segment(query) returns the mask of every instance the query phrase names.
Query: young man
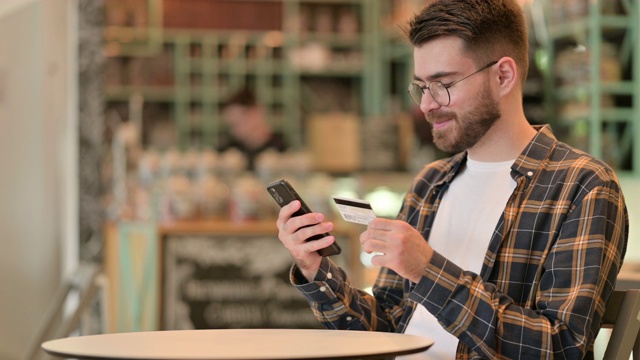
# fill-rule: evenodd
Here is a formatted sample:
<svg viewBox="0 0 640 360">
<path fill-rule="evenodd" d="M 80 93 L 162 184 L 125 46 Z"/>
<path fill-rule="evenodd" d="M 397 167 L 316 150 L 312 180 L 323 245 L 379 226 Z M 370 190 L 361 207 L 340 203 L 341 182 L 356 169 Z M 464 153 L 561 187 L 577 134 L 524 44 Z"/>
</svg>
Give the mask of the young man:
<svg viewBox="0 0 640 360">
<path fill-rule="evenodd" d="M 287 150 L 287 146 L 283 136 L 273 131 L 266 118 L 265 110 L 258 102 L 254 93 L 248 88 L 244 87 L 234 94 L 224 105 L 222 111 L 222 117 L 229 130 L 231 137 L 220 147 L 216 150 L 222 152 L 232 148 L 238 149 L 246 156 L 248 170 L 255 170 L 256 160 L 261 153 L 269 149 L 275 150 L 279 152 L 283 152 Z"/>
<path fill-rule="evenodd" d="M 467 358 L 530 358 L 579 359 L 593 356 L 593 343 L 624 257 L 628 233 L 628 214 L 616 175 L 606 164 L 555 139 L 548 126 L 532 127 L 523 114 L 522 91 L 528 66 L 526 25 L 521 9 L 515 0 L 440 0 L 433 2 L 411 21 L 408 36 L 414 47 L 415 77 L 409 90 L 432 126 L 435 145 L 456 155 L 427 165 L 414 180 L 397 220 L 376 219 L 359 238 L 364 251 L 381 253 L 373 257 L 373 264 L 382 267 L 371 296 L 350 286 L 346 274 L 328 259 L 314 252 L 336 240 L 332 237 L 305 243 L 307 237 L 332 230 L 333 225 L 317 213 L 291 218 L 300 205 L 296 201 L 282 209 L 278 218 L 279 238 L 295 259 L 291 281 L 306 295 L 317 318 L 329 328 L 405 332 L 435 338 L 434 346 L 419 356 L 426 359 Z"/>
</svg>

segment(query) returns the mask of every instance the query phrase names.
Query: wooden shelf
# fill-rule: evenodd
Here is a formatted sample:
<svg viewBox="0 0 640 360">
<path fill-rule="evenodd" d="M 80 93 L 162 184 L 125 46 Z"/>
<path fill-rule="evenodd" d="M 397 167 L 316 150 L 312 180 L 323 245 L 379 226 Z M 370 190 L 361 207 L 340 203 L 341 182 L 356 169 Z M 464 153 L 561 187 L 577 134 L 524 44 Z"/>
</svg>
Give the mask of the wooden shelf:
<svg viewBox="0 0 640 360">
<path fill-rule="evenodd" d="M 272 221 L 241 222 L 236 222 L 208 220 L 197 220 L 179 221 L 168 223 L 163 223 L 159 225 L 159 231 L 161 235 L 174 234 L 201 234 L 222 233 L 245 234 L 259 234 L 270 233 L 277 234 L 277 229 L 275 219 Z"/>
</svg>

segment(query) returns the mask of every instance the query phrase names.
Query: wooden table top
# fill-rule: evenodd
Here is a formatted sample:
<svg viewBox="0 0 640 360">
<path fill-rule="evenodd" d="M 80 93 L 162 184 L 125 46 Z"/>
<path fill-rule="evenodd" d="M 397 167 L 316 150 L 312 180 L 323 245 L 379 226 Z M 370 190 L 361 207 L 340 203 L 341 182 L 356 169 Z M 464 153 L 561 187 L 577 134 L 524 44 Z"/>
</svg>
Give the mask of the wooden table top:
<svg viewBox="0 0 640 360">
<path fill-rule="evenodd" d="M 170 359 L 199 360 L 264 360 L 283 359 L 287 360 L 300 359 L 369 359 L 389 357 L 420 352 L 429 348 L 433 343 L 432 339 L 411 335 L 389 333 L 356 331 L 297 329 L 225 329 L 223 330 L 187 330 L 120 333 L 73 337 L 48 341 L 42 344 L 43 349 L 54 356 L 90 359 L 143 359 L 166 360 Z"/>
</svg>

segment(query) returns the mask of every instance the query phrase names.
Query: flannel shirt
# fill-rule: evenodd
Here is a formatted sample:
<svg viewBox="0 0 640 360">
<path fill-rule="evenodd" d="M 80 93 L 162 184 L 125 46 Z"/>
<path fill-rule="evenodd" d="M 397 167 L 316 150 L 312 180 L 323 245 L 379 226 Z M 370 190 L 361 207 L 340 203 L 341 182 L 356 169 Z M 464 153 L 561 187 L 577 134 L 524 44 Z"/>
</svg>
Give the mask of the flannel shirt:
<svg viewBox="0 0 640 360">
<path fill-rule="evenodd" d="M 388 268 L 382 268 L 373 288 L 373 296 L 352 287 L 344 271 L 325 257 L 314 282 L 307 282 L 294 265 L 291 271 L 291 281 L 307 298 L 315 315 L 325 327 L 334 329 L 403 332 L 416 306 L 425 306 L 444 328 L 459 339 L 456 358 L 461 359 L 539 359 L 577 359 L 593 357 L 593 342 L 599 330 L 606 303 L 615 286 L 617 274 L 623 262 L 628 234 L 628 214 L 616 175 L 608 166 L 591 156 L 556 140 L 549 126 L 535 127 L 538 132 L 512 166 L 512 176 L 517 184 L 493 233 L 480 274 L 465 271 L 435 251 L 418 284 L 404 279 Z M 427 239 L 441 200 L 449 184 L 465 163 L 466 152 L 427 165 L 415 179 L 398 217 L 413 226 Z"/>
</svg>

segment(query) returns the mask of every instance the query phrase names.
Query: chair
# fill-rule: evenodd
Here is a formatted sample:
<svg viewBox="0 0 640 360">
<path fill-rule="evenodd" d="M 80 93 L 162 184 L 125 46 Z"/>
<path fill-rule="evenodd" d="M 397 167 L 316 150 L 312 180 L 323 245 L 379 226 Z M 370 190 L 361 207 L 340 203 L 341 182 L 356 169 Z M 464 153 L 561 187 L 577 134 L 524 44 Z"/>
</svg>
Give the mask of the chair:
<svg viewBox="0 0 640 360">
<path fill-rule="evenodd" d="M 603 319 L 603 328 L 612 328 L 611 336 L 607 345 L 603 360 L 628 360 L 633 351 L 633 360 L 640 360 L 640 289 L 631 289 L 627 290 L 615 290 L 608 302 Z"/>
</svg>

